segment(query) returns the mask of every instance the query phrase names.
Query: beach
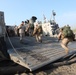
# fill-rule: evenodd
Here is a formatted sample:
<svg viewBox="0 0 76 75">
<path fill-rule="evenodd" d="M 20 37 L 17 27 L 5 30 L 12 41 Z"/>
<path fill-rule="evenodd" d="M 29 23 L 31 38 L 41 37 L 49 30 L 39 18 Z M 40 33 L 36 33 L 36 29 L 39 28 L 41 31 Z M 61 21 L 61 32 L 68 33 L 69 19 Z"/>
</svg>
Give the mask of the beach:
<svg viewBox="0 0 76 75">
<path fill-rule="evenodd" d="M 21 73 L 21 75 L 76 75 L 76 58 L 71 61 L 75 61 L 74 62 L 69 64 L 69 63 L 64 65 L 64 64 L 60 66 L 55 65 L 54 67 L 52 66 L 51 68 L 51 65 L 49 65 L 44 69 L 40 70 L 42 71 L 37 71 L 39 70 L 32 72 L 34 73 Z"/>
<path fill-rule="evenodd" d="M 76 54 L 73 55 L 67 58 L 61 60 L 61 59 L 57 61 L 54 62 L 44 66 L 34 71 L 31 72 L 26 70 L 24 67 L 21 66 L 16 64 L 12 64 L 12 65 L 10 64 L 9 66 L 7 65 L 7 67 L 5 67 L 5 69 L 3 67 L 2 68 L 0 67 L 1 70 L 0 70 L 0 75 L 76 75 Z M 6 62 L 6 65 L 8 62 Z M 11 66 L 10 65 L 11 65 Z M 2 72 L 1 72 L 2 71 Z"/>
</svg>

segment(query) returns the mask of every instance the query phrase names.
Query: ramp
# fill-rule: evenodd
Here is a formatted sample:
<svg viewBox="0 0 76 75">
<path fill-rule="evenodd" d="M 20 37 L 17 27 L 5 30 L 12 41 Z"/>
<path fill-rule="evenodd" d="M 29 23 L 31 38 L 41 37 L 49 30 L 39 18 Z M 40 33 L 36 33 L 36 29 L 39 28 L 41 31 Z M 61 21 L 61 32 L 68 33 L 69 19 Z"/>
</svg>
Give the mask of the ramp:
<svg viewBox="0 0 76 75">
<path fill-rule="evenodd" d="M 41 44 L 33 46 L 27 46 L 19 48 L 15 48 L 15 50 L 11 49 L 8 50 L 9 53 L 12 60 L 17 63 L 27 68 L 31 71 L 35 70 L 43 66 L 55 61 L 65 56 L 66 55 L 64 50 L 60 45 L 60 43 L 50 43 L 46 44 Z M 76 48 L 75 45 L 76 47 L 76 42 L 73 42 L 69 44 L 70 53 L 75 52 L 76 52 Z"/>
<path fill-rule="evenodd" d="M 43 42 L 42 43 L 38 43 L 36 42 L 34 37 L 25 37 L 24 42 L 24 44 L 21 44 L 19 41 L 19 37 L 11 37 L 10 40 L 14 48 L 12 49 L 11 45 L 9 43 L 7 38 L 6 44 L 7 42 L 8 51 L 12 60 L 17 63 L 27 68 L 31 71 L 33 71 L 39 68 L 55 61 L 65 56 L 66 56 L 64 49 L 60 46 L 60 43 L 58 43 L 56 38 L 44 37 L 43 38 Z M 73 43 L 69 43 L 70 54 L 69 52 L 70 55 L 71 53 L 76 51 L 76 47 L 74 46 L 76 46 L 76 42 L 71 42 Z"/>
</svg>

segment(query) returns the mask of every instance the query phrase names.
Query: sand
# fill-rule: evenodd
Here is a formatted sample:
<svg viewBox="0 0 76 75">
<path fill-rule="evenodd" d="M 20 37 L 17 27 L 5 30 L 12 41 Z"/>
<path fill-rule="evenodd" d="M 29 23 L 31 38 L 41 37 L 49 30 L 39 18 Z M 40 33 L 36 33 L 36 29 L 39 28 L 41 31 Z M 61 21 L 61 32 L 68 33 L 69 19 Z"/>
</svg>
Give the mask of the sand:
<svg viewBox="0 0 76 75">
<path fill-rule="evenodd" d="M 21 75 L 76 75 L 76 63 L 73 64 L 65 66 L 61 66 L 55 69 L 51 70 L 51 69 L 44 71 L 40 71 L 36 73 L 27 73 L 29 74 L 25 73 L 21 73 Z M 16 74 L 14 75 L 18 75 L 20 74 Z"/>
<path fill-rule="evenodd" d="M 73 59 L 70 60 L 67 60 L 67 61 L 65 60 L 59 63 L 57 62 L 57 63 L 52 65 L 52 64 L 50 64 L 42 68 L 33 72 L 30 73 L 21 73 L 21 74 L 15 74 L 15 75 L 76 75 L 76 58 L 74 57 Z M 66 64 L 64 62 L 66 62 Z M 68 63 L 67 63 L 68 62 Z"/>
</svg>

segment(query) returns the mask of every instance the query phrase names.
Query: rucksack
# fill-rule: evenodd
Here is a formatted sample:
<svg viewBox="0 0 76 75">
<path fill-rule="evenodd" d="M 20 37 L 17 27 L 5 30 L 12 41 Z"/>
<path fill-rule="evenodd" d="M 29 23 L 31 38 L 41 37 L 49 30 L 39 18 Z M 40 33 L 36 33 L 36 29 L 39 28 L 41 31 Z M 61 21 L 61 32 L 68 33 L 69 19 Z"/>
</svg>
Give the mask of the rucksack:
<svg viewBox="0 0 76 75">
<path fill-rule="evenodd" d="M 34 24 L 30 24 L 30 29 L 34 29 Z"/>
<path fill-rule="evenodd" d="M 63 32 L 62 32 L 65 38 L 66 37 L 72 37 L 73 36 L 73 32 L 70 28 L 70 27 L 67 26 L 63 28 Z"/>
</svg>

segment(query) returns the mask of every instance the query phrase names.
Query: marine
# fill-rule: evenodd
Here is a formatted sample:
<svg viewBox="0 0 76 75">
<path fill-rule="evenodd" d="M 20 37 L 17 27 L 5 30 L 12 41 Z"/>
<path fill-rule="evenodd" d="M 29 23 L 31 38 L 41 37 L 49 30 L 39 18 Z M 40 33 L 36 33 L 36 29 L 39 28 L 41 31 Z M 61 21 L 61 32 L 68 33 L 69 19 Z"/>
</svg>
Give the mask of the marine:
<svg viewBox="0 0 76 75">
<path fill-rule="evenodd" d="M 37 24 L 36 25 L 34 28 L 33 35 L 34 37 L 35 35 L 36 41 L 41 43 L 42 41 L 42 27 Z"/>
<path fill-rule="evenodd" d="M 71 29 L 72 28 L 68 25 L 66 26 L 65 26 L 60 29 L 60 33 L 58 35 L 58 39 L 61 40 L 61 44 L 62 48 L 64 48 L 67 55 L 69 52 L 68 43 L 74 41 L 75 41 L 75 35 Z"/>
</svg>

